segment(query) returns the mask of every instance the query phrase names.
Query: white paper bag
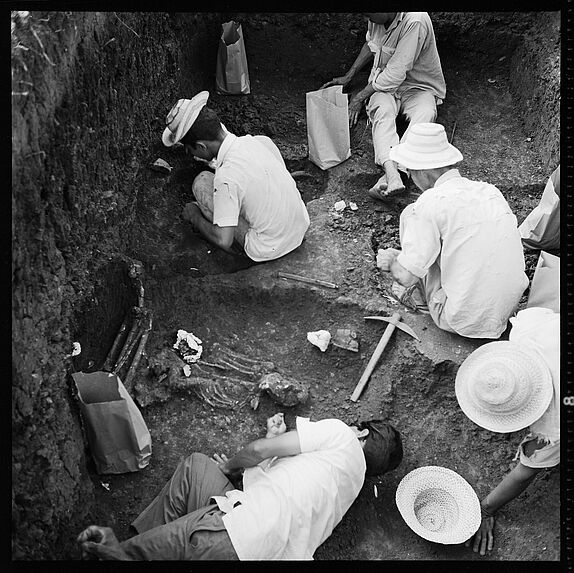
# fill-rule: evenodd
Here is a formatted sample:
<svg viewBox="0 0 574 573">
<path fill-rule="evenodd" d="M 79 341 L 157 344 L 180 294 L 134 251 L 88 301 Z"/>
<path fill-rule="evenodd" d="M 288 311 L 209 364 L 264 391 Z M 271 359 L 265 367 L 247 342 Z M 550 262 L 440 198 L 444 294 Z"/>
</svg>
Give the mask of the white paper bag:
<svg viewBox="0 0 574 573">
<path fill-rule="evenodd" d="M 527 307 L 538 307 L 549 308 L 558 314 L 560 311 L 560 258 L 544 251 L 541 251 L 532 281 L 528 300 Z"/>
<path fill-rule="evenodd" d="M 241 25 L 233 21 L 222 24 L 222 32 L 219 45 L 216 69 L 216 91 L 221 94 L 233 95 L 234 94 L 250 94 L 250 85 L 246 53 Z"/>
<path fill-rule="evenodd" d="M 519 230 L 524 244 L 533 249 L 544 249 L 548 250 L 560 248 L 560 165 L 549 178 L 539 203 L 529 214 L 521 224 Z"/>
<path fill-rule="evenodd" d="M 348 95 L 342 93 L 342 86 L 332 86 L 327 88 L 306 93 L 306 111 L 309 159 L 320 168 L 325 170 L 339 164 L 349 158 L 351 154 L 350 145 L 350 137 L 348 107 Z"/>
</svg>

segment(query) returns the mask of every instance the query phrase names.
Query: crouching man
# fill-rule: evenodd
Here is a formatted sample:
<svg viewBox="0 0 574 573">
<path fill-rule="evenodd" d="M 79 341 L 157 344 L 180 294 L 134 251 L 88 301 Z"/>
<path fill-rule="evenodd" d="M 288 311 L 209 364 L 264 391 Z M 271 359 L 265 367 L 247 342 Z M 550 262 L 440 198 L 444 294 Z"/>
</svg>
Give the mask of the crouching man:
<svg viewBox="0 0 574 573">
<path fill-rule="evenodd" d="M 180 142 L 196 157 L 207 162 L 215 161 L 215 175 L 209 171 L 201 172 L 194 180 L 192 190 L 196 201 L 185 205 L 182 215 L 183 219 L 188 221 L 209 241 L 220 248 L 234 254 L 243 253 L 256 262 L 276 259 L 299 247 L 311 222 L 295 181 L 291 176 L 277 147 L 268 137 L 247 135 L 238 137 L 225 129 L 215 112 L 206 106 L 209 95 L 205 90 L 190 100 L 180 99 L 168 114 L 162 140 L 168 147 Z"/>
<path fill-rule="evenodd" d="M 427 310 L 439 328 L 467 337 L 496 339 L 506 330 L 509 317 L 513 314 L 528 283 L 522 246 L 516 218 L 500 191 L 491 184 L 469 180 L 461 176 L 455 166 L 463 159 L 460 151 L 449 143 L 443 126 L 435 123 L 420 123 L 412 126 L 404 141 L 391 149 L 390 157 L 407 168 L 413 181 L 423 193 L 401 213 L 399 230 L 401 249 L 382 249 L 378 252 L 377 265 L 381 271 L 390 273 L 395 282 L 393 290 L 399 299 L 407 292 L 419 293 L 418 306 Z"/>
<path fill-rule="evenodd" d="M 268 436 L 251 442 L 230 459 L 216 455 L 214 460 L 196 452 L 180 463 L 171 479 L 152 502 L 132 524 L 138 535 L 120 543 L 109 527 L 89 526 L 78 537 L 83 557 L 118 560 L 241 560 L 312 559 L 316 550 L 330 535 L 359 494 L 366 475 L 380 475 L 397 467 L 402 459 L 401 435 L 389 424 L 376 421 L 363 422 L 350 426 L 337 419 L 327 419 L 315 422 L 297 416 L 295 430 L 287 431 L 281 414 L 268 419 Z M 243 470 L 243 489 L 236 489 L 229 479 Z"/>
</svg>

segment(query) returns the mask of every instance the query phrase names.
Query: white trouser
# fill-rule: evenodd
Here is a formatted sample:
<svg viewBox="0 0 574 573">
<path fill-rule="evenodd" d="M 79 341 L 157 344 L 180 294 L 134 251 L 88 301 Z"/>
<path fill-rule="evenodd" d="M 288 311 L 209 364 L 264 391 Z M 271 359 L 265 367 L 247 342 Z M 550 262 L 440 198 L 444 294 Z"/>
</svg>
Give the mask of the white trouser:
<svg viewBox="0 0 574 573">
<path fill-rule="evenodd" d="M 366 107 L 367 114 L 372 126 L 372 135 L 376 164 L 382 166 L 384 162 L 389 160 L 389 153 L 391 146 L 399 144 L 399 138 L 396 129 L 396 118 L 399 113 L 404 113 L 410 124 L 400 140 L 403 141 L 411 126 L 417 123 L 434 122 L 437 115 L 436 101 L 435 97 L 430 91 L 413 88 L 403 93 L 400 99 L 387 92 L 376 92 L 370 97 Z"/>
</svg>

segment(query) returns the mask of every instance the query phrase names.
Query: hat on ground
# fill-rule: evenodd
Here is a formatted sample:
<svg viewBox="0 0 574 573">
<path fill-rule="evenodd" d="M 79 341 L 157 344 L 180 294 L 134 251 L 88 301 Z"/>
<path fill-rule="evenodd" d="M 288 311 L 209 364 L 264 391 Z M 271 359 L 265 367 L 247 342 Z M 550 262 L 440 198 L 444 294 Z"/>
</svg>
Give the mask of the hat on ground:
<svg viewBox="0 0 574 573">
<path fill-rule="evenodd" d="M 420 170 L 437 168 L 455 164 L 462 161 L 463 157 L 460 151 L 448 142 L 446 131 L 442 125 L 435 123 L 418 123 L 411 126 L 403 141 L 390 149 L 390 159 L 402 165 L 407 169 Z"/>
<path fill-rule="evenodd" d="M 553 385 L 551 373 L 540 354 L 536 351 L 510 341 L 494 341 L 486 344 L 473 351 L 462 364 L 457 373 L 455 383 L 455 391 L 458 402 L 465 415 L 478 425 L 491 431 L 505 433 L 517 431 L 526 427 L 540 418 L 548 407 L 553 395 Z"/>
<path fill-rule="evenodd" d="M 197 118 L 201 110 L 207 102 L 209 95 L 209 91 L 202 91 L 196 95 L 191 99 L 181 99 L 175 104 L 166 117 L 166 127 L 162 135 L 162 140 L 165 146 L 171 147 L 182 139 L 191 127 Z"/>
<path fill-rule="evenodd" d="M 456 544 L 465 542 L 477 531 L 481 523 L 480 503 L 476 493 L 464 478 L 450 469 L 438 466 L 425 466 L 411 471 L 400 481 L 395 498 L 398 509 L 408 526 L 421 537 L 430 541 L 443 544 Z"/>
</svg>

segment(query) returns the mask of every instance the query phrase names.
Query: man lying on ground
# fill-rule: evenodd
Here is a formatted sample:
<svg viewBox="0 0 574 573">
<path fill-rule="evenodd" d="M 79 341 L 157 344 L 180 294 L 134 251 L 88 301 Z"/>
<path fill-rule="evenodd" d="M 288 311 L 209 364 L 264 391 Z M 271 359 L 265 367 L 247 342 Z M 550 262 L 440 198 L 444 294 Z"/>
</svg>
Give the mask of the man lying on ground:
<svg viewBox="0 0 574 573">
<path fill-rule="evenodd" d="M 207 162 L 215 161 L 215 175 L 210 171 L 203 171 L 193 180 L 192 190 L 196 201 L 185 205 L 182 217 L 189 222 L 209 241 L 223 250 L 236 254 L 243 253 L 256 262 L 276 259 L 296 249 L 302 242 L 310 222 L 307 211 L 295 182 L 291 176 L 277 147 L 268 137 L 247 135 L 239 137 L 227 131 L 214 111 L 206 106 L 209 95 L 205 90 L 190 100 L 180 99 L 168 114 L 162 140 L 168 147 L 180 142 L 196 157 Z"/>
<path fill-rule="evenodd" d="M 462 159 L 461 152 L 449 143 L 443 126 L 435 123 L 421 123 L 412 127 L 404 141 L 391 149 L 390 157 L 407 168 L 413 181 L 423 193 L 401 212 L 399 229 L 401 249 L 382 249 L 378 251 L 377 265 L 381 271 L 390 273 L 394 280 L 393 290 L 399 299 L 407 293 L 419 294 L 419 308 L 427 308 L 434 322 L 442 329 L 472 338 L 498 338 L 506 330 L 509 317 L 515 312 L 521 296 L 528 285 L 522 246 L 516 218 L 500 191 L 489 183 L 472 181 L 461 176 L 456 166 Z"/>
<path fill-rule="evenodd" d="M 405 188 L 395 162 L 389 155 L 390 148 L 399 142 L 396 126 L 396 117 L 401 112 L 409 121 L 409 128 L 416 123 L 436 121 L 437 107 L 446 97 L 446 86 L 437 49 L 432 22 L 426 12 L 399 12 L 394 13 L 367 13 L 368 23 L 366 41 L 352 66 L 346 74 L 324 84 L 323 88 L 333 85 L 347 85 L 359 70 L 374 57 L 368 84 L 354 95 L 349 103 L 349 119 L 351 127 L 356 124 L 360 110 L 367 100 L 366 110 L 372 126 L 372 136 L 375 154 L 375 163 L 383 168 L 384 174 L 368 192 L 374 199 L 384 199 L 403 192 Z"/>
<path fill-rule="evenodd" d="M 124 560 L 228 560 L 312 559 L 316 550 L 330 535 L 359 494 L 366 475 L 380 475 L 397 467 L 402 459 L 401 435 L 389 424 L 373 420 L 350 426 L 337 419 L 327 419 L 315 422 L 297 416 L 296 430 L 286 431 L 282 416 L 269 418 L 267 437 L 251 442 L 230 459 L 215 455 L 215 461 L 200 453 L 194 453 L 180 463 L 171 479 L 159 494 L 132 524 L 138 535 L 120 543 L 110 528 L 92 525 L 79 534 L 78 541 L 85 558 Z M 228 478 L 243 471 L 243 488 L 237 490 Z"/>
<path fill-rule="evenodd" d="M 468 357 L 459 370 L 456 385 L 457 398 L 465 414 L 478 425 L 497 432 L 513 432 L 529 425 L 529 433 L 520 443 L 515 459 L 519 462 L 481 502 L 482 522 L 478 532 L 465 544 L 482 555 L 493 549 L 495 513 L 525 490 L 540 471 L 557 466 L 560 462 L 560 315 L 547 308 L 533 307 L 521 311 L 511 320 L 512 326 L 508 343 L 489 343 L 480 348 Z M 500 344 L 505 344 L 501 351 Z"/>
</svg>

